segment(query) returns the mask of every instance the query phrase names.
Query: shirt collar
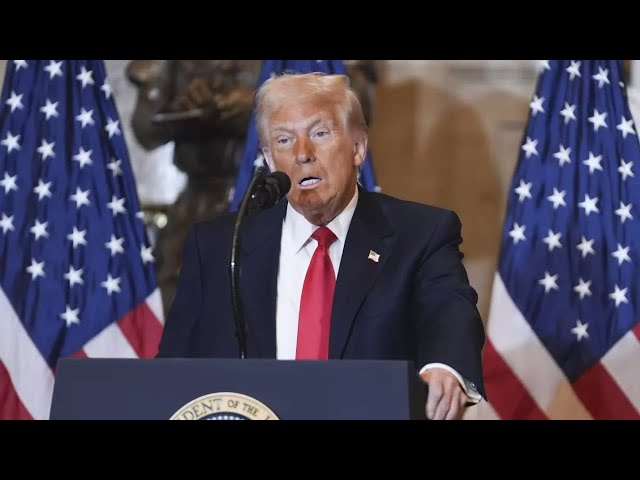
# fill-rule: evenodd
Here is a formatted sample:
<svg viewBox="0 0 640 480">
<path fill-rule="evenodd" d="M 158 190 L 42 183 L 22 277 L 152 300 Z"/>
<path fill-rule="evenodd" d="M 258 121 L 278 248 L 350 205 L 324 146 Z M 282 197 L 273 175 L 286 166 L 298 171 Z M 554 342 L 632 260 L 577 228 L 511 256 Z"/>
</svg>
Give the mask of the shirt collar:
<svg viewBox="0 0 640 480">
<path fill-rule="evenodd" d="M 283 225 L 283 239 L 292 252 L 296 253 L 305 246 L 312 234 L 319 227 L 308 222 L 304 216 L 299 213 L 288 203 Z M 348 231 L 358 200 L 358 188 L 356 188 L 354 195 L 349 203 L 342 212 L 333 219 L 327 226 L 336 236 L 339 242 L 345 242 Z"/>
</svg>

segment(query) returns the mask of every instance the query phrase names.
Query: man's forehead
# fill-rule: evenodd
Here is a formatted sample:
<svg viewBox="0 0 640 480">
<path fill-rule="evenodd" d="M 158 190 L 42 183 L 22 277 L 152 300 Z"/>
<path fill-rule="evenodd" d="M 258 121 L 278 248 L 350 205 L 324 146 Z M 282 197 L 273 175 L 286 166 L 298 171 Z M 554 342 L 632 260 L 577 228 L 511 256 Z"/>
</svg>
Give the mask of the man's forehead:
<svg viewBox="0 0 640 480">
<path fill-rule="evenodd" d="M 309 115 L 297 115 L 289 116 L 284 112 L 274 112 L 270 126 L 271 131 L 272 130 L 294 128 L 303 128 L 313 126 L 319 124 L 334 124 L 334 115 L 329 112 L 322 111 Z"/>
</svg>

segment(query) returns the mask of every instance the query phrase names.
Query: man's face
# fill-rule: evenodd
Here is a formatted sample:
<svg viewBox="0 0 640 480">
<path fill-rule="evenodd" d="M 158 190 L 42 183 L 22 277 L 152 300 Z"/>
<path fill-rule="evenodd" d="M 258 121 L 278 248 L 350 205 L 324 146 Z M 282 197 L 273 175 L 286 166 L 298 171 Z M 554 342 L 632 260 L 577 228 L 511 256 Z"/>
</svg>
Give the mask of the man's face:
<svg viewBox="0 0 640 480">
<path fill-rule="evenodd" d="M 285 172 L 291 178 L 291 188 L 287 198 L 294 209 L 305 216 L 310 222 L 319 225 L 327 223 L 344 209 L 355 193 L 357 177 L 356 168 L 363 163 L 366 152 L 366 135 L 350 135 L 335 105 L 314 97 L 307 97 L 303 99 L 296 98 L 272 112 L 268 122 L 266 157 L 271 169 Z"/>
</svg>

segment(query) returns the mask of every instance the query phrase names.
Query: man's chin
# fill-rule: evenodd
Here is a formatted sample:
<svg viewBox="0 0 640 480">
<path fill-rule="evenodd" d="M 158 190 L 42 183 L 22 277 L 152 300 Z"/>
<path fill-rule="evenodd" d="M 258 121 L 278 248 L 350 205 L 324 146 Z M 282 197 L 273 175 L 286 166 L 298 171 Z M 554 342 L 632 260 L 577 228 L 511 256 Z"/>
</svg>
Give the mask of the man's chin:
<svg viewBox="0 0 640 480">
<path fill-rule="evenodd" d="M 305 210 L 310 211 L 317 211 L 326 208 L 328 203 L 317 191 L 311 190 L 303 190 L 298 193 L 296 197 L 292 202 L 291 198 L 290 201 L 293 205 Z"/>
<path fill-rule="evenodd" d="M 289 200 L 289 201 L 293 208 L 304 216 L 310 222 L 318 225 L 327 223 L 332 217 L 333 206 L 331 201 L 324 200 L 315 195 L 301 195 L 294 201 Z"/>
</svg>

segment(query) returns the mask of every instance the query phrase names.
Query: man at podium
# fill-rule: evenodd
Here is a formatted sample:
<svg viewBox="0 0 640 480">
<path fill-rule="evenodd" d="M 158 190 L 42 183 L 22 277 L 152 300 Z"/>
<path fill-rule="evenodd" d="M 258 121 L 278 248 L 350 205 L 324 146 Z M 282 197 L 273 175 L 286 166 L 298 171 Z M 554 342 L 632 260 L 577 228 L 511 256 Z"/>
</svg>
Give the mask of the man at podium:
<svg viewBox="0 0 640 480">
<path fill-rule="evenodd" d="M 476 305 L 477 297 L 462 263 L 460 220 L 454 212 L 362 190 L 356 180 L 367 151 L 367 127 L 360 104 L 346 76 L 318 74 L 284 75 L 269 79 L 257 93 L 257 127 L 263 154 L 272 172 L 283 172 L 290 181 L 290 190 L 281 201 L 246 217 L 239 257 L 240 271 L 239 285 L 243 304 L 242 320 L 246 330 L 246 354 L 248 358 L 307 359 L 393 359 L 414 361 L 421 379 L 429 386 L 425 412 L 430 419 L 460 419 L 464 409 L 485 397 L 480 356 L 486 335 Z M 157 357 L 198 357 L 237 358 L 240 351 L 236 335 L 229 263 L 236 214 L 232 213 L 191 226 L 186 241 L 176 294 L 168 313 Z"/>
</svg>

